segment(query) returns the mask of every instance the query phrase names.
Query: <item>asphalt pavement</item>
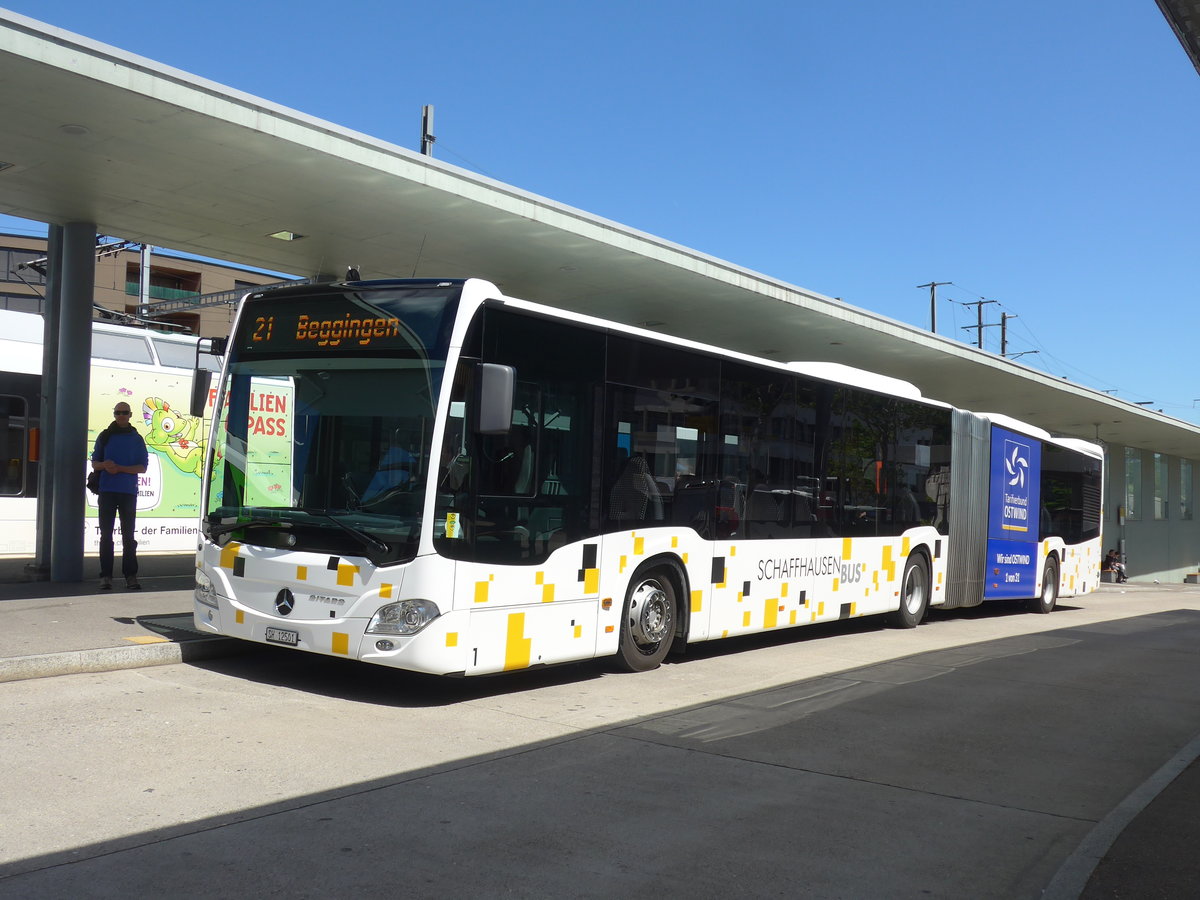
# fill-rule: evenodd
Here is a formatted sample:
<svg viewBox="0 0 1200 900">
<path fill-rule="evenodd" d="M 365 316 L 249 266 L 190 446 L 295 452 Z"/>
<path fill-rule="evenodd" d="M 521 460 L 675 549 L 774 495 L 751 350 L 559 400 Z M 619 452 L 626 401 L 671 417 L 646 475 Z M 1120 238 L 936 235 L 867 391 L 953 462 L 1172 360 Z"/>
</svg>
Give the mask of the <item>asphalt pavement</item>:
<svg viewBox="0 0 1200 900">
<path fill-rule="evenodd" d="M 111 591 L 100 591 L 94 558 L 87 561 L 88 581 L 66 585 L 31 579 L 28 559 L 0 559 L 0 682 L 187 662 L 254 650 L 251 644 L 196 633 L 191 623 L 193 555 L 143 556 L 140 575 L 142 590 L 128 590 L 119 578 Z M 1108 814 L 1064 860 L 1055 878 L 1046 886 L 1043 896 L 1058 898 L 1191 898 L 1200 892 L 1200 771 L 1200 735 L 1195 736 Z M 1102 585 L 1098 597 L 1109 591 L 1127 593 L 1200 592 L 1200 586 L 1142 584 Z M 1057 730 L 1061 738 L 1063 721 L 1044 722 L 1047 733 Z M 1111 674 L 1136 680 L 1136 671 Z M 1081 740 L 1076 752 L 1088 752 Z"/>
</svg>

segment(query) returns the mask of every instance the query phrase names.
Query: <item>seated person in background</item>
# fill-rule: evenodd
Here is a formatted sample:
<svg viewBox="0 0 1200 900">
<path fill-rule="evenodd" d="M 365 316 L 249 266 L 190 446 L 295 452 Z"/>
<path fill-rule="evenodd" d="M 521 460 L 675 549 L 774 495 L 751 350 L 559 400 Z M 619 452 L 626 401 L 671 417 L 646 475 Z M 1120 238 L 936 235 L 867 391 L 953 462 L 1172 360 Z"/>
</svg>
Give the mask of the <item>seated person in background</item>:
<svg viewBox="0 0 1200 900">
<path fill-rule="evenodd" d="M 1127 582 L 1125 567 L 1121 561 L 1119 552 L 1114 548 L 1107 553 L 1103 566 L 1103 570 L 1113 572 L 1115 583 L 1123 583 Z"/>
</svg>

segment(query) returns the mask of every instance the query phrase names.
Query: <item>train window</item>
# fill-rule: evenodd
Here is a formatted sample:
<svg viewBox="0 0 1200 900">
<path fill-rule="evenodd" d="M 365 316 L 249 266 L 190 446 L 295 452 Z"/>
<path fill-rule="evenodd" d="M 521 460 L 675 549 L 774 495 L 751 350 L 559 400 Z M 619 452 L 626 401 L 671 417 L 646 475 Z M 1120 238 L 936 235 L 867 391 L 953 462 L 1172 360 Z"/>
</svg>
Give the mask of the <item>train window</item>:
<svg viewBox="0 0 1200 900">
<path fill-rule="evenodd" d="M 92 338 L 92 356 L 99 358 L 149 364 L 153 363 L 149 347 L 141 334 L 132 335 L 95 331 Z"/>
<path fill-rule="evenodd" d="M 24 398 L 10 395 L 0 395 L 0 496 L 17 496 L 25 494 L 25 483 L 28 466 L 27 455 L 27 406 Z"/>
<path fill-rule="evenodd" d="M 151 338 L 160 363 L 164 366 L 193 370 L 197 364 L 196 345 L 194 341 L 189 343 Z M 219 373 L 221 365 L 220 359 L 209 353 L 200 352 L 198 360 L 200 369 Z"/>
</svg>

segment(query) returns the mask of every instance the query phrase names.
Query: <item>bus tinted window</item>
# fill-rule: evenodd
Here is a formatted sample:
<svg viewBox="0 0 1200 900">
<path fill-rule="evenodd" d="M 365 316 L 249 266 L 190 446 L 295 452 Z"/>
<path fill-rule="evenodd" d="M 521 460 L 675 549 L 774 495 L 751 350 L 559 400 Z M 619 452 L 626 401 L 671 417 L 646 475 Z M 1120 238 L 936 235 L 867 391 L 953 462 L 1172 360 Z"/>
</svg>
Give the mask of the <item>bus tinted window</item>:
<svg viewBox="0 0 1200 900">
<path fill-rule="evenodd" d="M 1042 451 L 1040 539 L 1055 535 L 1061 537 L 1068 543 L 1077 543 L 1095 538 L 1100 535 L 1102 508 L 1102 481 L 1100 460 L 1075 453 L 1049 442 L 1043 442 Z"/>
<path fill-rule="evenodd" d="M 603 332 L 501 309 L 487 308 L 473 326 L 466 345 L 470 349 L 478 348 L 483 362 L 513 365 L 518 376 L 511 428 L 505 435 L 473 435 L 468 427 L 475 395 L 471 388 L 472 368 L 463 368 L 455 386 L 451 414 L 447 420 L 439 500 L 441 520 L 452 512 L 458 524 L 452 534 L 438 534 L 439 551 L 449 556 L 500 562 L 537 562 L 565 543 L 597 533 L 601 523 L 596 498 L 594 449 L 597 430 L 596 412 L 603 375 L 605 337 Z"/>
<path fill-rule="evenodd" d="M 779 373 L 727 362 L 723 368 L 719 446 L 721 458 L 720 469 L 722 478 L 744 486 L 741 533 L 751 540 L 810 535 L 815 513 L 811 499 L 795 481 L 794 464 L 796 449 L 794 439 L 798 416 L 794 378 L 780 378 Z"/>
<path fill-rule="evenodd" d="M 735 534 L 745 486 L 727 482 L 719 485 L 714 472 L 716 409 L 715 401 L 674 392 L 611 385 L 609 389 L 604 506 L 611 528 L 624 528 L 675 523 L 690 527 L 705 536 Z"/>
<path fill-rule="evenodd" d="M 840 530 L 843 535 L 898 535 L 913 526 L 935 524 L 944 530 L 945 522 L 938 523 L 936 492 L 931 496 L 929 482 L 935 471 L 949 466 L 950 419 L 947 411 L 900 399 L 847 389 L 837 471 L 841 503 Z"/>
<path fill-rule="evenodd" d="M 614 334 L 609 336 L 608 351 L 608 380 L 612 382 L 715 399 L 717 397 L 720 366 L 716 358 L 650 341 Z"/>
</svg>

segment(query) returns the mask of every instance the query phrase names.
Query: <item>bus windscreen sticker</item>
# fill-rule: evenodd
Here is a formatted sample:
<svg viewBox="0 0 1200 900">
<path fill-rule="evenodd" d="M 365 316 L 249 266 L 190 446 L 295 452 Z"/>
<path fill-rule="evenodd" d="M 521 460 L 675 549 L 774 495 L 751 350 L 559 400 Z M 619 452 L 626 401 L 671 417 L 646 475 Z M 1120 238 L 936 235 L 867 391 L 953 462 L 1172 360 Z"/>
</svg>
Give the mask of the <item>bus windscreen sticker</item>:
<svg viewBox="0 0 1200 900">
<path fill-rule="evenodd" d="M 993 425 L 991 445 L 989 523 L 987 570 L 985 576 L 985 596 L 989 598 L 1023 598 L 1036 594 L 1037 545 L 1039 540 L 1041 443 L 1035 439 Z"/>
</svg>

